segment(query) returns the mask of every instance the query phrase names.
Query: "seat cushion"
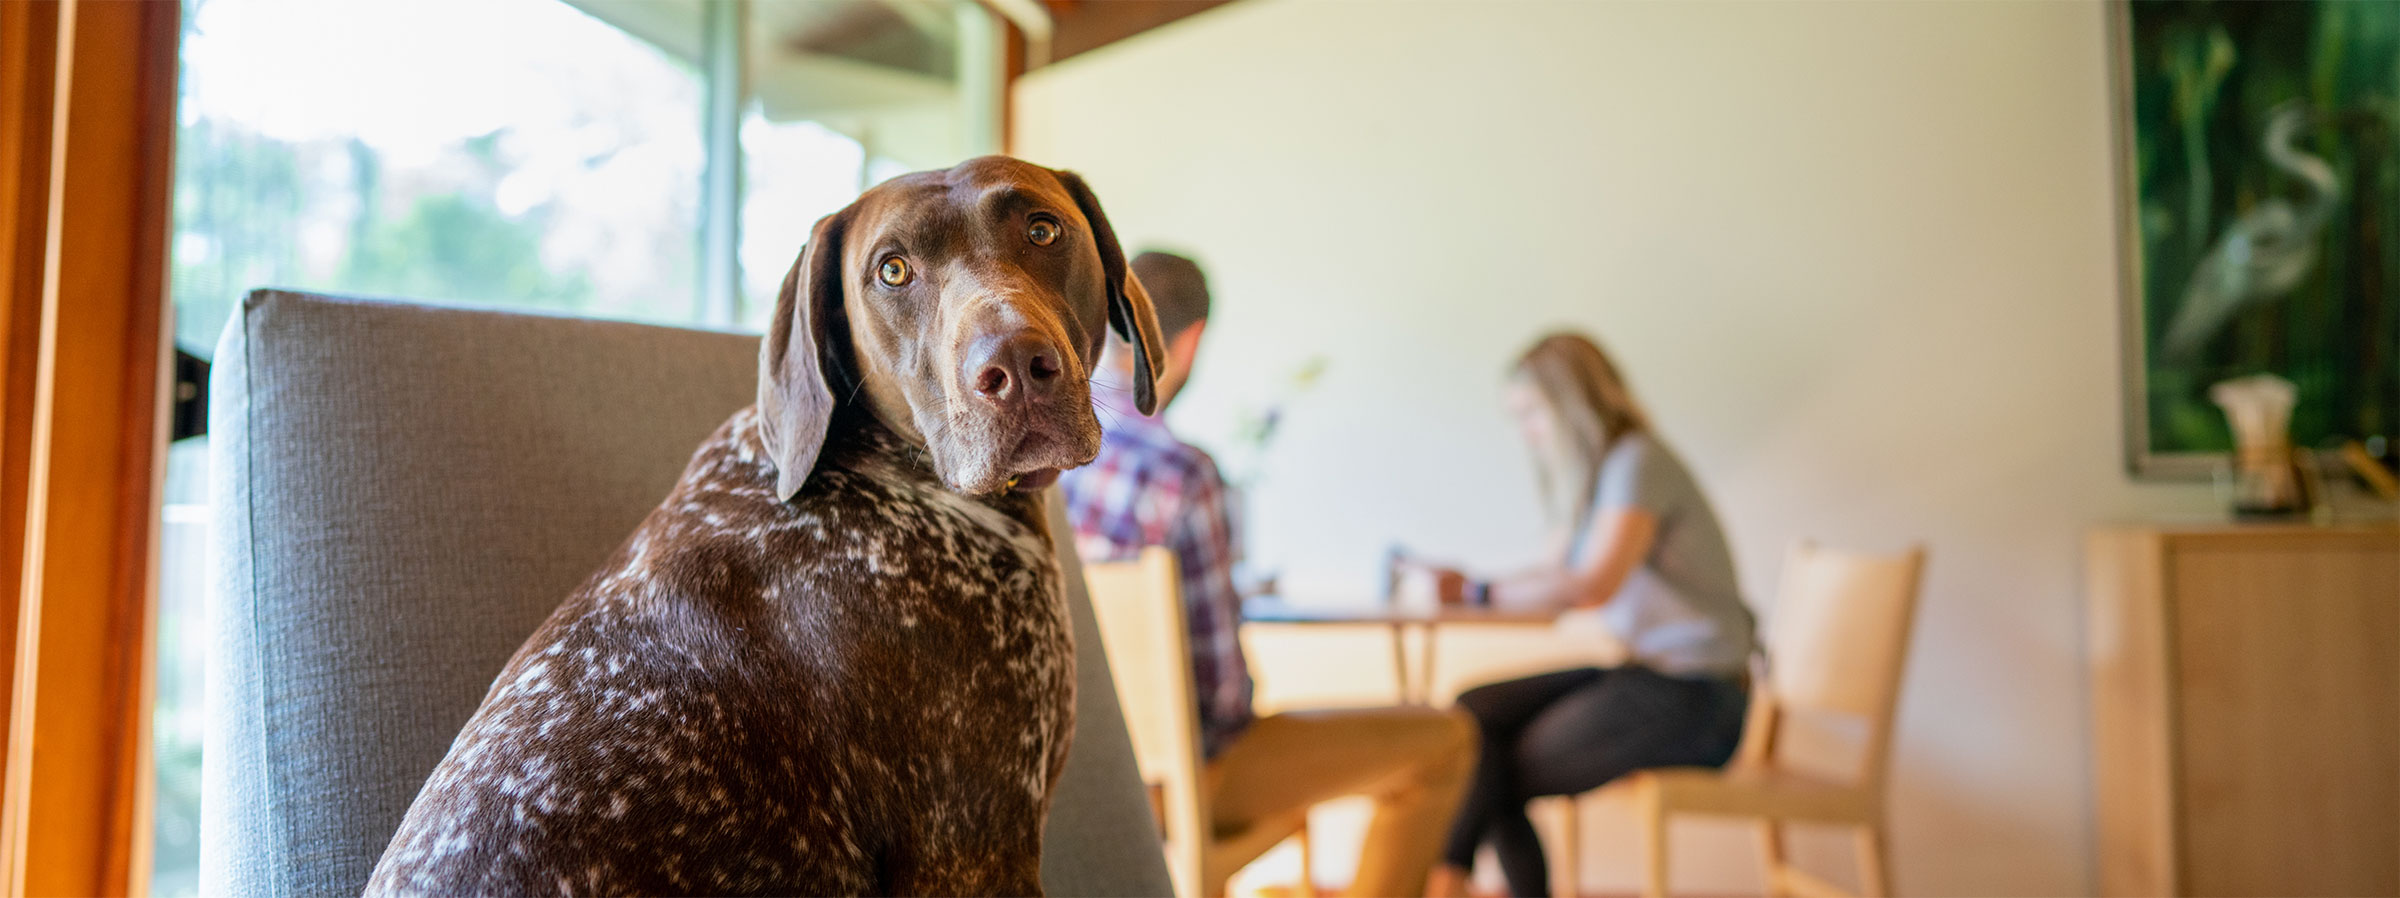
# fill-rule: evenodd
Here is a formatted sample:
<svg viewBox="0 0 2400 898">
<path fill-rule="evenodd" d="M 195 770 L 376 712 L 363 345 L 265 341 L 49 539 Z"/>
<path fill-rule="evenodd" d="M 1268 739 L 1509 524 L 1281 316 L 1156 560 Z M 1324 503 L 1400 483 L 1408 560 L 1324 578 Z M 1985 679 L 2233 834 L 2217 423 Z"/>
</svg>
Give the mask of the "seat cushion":
<svg viewBox="0 0 2400 898">
<path fill-rule="evenodd" d="M 258 291 L 236 310 L 219 347 L 211 382 L 212 642 L 207 668 L 211 716 L 203 758 L 202 893 L 275 896 L 357 893 L 420 786 L 516 646 L 611 552 L 678 478 L 694 446 L 754 394 L 756 337 L 582 319 Z M 1054 895 L 1163 894 L 1166 873 L 1078 576 L 1069 578 L 1081 645 L 1077 739 L 1052 815 L 1043 875 Z"/>
</svg>

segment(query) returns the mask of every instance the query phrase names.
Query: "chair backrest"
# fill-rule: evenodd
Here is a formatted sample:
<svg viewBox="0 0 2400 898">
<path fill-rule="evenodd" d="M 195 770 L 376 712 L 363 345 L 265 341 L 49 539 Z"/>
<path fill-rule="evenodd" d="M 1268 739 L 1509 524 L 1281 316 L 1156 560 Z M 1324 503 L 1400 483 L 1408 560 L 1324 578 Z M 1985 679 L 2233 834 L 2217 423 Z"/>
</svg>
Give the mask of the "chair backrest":
<svg viewBox="0 0 2400 898">
<path fill-rule="evenodd" d="M 754 394 L 757 337 L 591 320 L 257 291 L 234 312 L 214 360 L 211 394 L 211 644 L 207 662 L 210 715 L 204 751 L 200 893 L 276 897 L 358 893 L 415 794 L 510 655 L 572 588 L 598 566 L 677 480 L 695 446 Z M 1080 647 L 1075 742 L 1052 805 L 1042 867 L 1050 895 L 1158 894 L 1169 884 L 1070 545 L 1059 554 Z"/>
<path fill-rule="evenodd" d="M 1840 715 L 1858 720 L 1864 727 L 1860 775 L 1864 782 L 1878 785 L 1882 781 L 1925 556 L 1921 546 L 1893 555 L 1860 554 L 1822 548 L 1804 541 L 1790 549 L 1765 637 L 1769 667 L 1764 689 L 1765 708 L 1778 716 L 1796 712 Z M 1759 735 L 1772 738 L 1772 729 Z"/>
<path fill-rule="evenodd" d="M 1133 561 L 1088 564 L 1084 571 L 1139 768 L 1145 780 L 1158 790 L 1168 845 L 1168 868 L 1180 895 L 1197 895 L 1209 832 L 1208 812 L 1200 786 L 1201 757 L 1190 648 L 1176 559 L 1168 549 L 1155 546 L 1144 548 Z"/>
</svg>

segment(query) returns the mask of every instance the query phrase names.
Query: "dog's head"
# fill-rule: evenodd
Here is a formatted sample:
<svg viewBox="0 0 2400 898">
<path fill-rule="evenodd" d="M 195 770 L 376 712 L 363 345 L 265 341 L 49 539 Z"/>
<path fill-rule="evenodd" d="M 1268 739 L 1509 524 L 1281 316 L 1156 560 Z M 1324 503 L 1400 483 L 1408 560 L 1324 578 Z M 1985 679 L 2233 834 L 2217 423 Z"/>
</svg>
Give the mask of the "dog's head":
<svg viewBox="0 0 2400 898">
<path fill-rule="evenodd" d="M 1089 462 L 1098 452 L 1101 432 L 1090 403 L 1090 380 L 1109 328 L 1133 345 L 1137 405 L 1145 415 L 1155 411 L 1155 373 L 1163 364 L 1163 350 L 1150 300 L 1129 270 L 1110 224 L 1088 187 L 1076 175 L 992 155 L 948 169 L 900 176 L 870 189 L 848 207 L 821 220 L 786 280 L 762 349 L 758 401 L 765 447 L 778 470 L 777 496 L 789 500 L 813 469 L 837 403 L 864 400 L 883 424 L 927 447 L 939 476 L 951 488 L 970 494 L 1046 487 L 1061 470 Z"/>
</svg>

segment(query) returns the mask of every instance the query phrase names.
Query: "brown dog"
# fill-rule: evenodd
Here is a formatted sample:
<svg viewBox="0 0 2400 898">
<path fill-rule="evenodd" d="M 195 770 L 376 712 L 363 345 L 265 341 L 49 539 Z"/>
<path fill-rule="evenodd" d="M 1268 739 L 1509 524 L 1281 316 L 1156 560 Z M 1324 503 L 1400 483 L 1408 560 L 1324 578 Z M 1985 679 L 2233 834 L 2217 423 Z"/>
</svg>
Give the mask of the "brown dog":
<svg viewBox="0 0 2400 898">
<path fill-rule="evenodd" d="M 1137 350 L 1139 406 L 1151 411 L 1158 326 L 1098 204 L 1078 177 L 1000 156 L 890 180 L 820 223 L 787 280 L 763 350 L 757 406 L 739 412 L 699 449 L 678 485 L 610 560 L 513 657 L 412 806 L 372 877 L 368 893 L 1038 894 L 1042 826 L 1072 730 L 1073 644 L 1037 490 L 1098 452 L 1088 379 L 1110 325 Z"/>
</svg>

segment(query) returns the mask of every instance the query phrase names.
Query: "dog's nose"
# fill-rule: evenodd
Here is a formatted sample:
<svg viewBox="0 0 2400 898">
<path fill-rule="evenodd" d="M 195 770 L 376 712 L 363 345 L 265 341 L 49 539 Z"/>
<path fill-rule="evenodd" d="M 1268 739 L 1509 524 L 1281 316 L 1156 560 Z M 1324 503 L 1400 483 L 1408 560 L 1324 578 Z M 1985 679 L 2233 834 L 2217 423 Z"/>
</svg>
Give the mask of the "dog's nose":
<svg viewBox="0 0 2400 898">
<path fill-rule="evenodd" d="M 1008 334 L 988 334 L 978 338 L 971 344 L 965 370 L 971 389 L 983 399 L 1004 404 L 1022 402 L 1050 395 L 1063 373 L 1060 350 L 1050 341 L 1025 330 Z"/>
</svg>

